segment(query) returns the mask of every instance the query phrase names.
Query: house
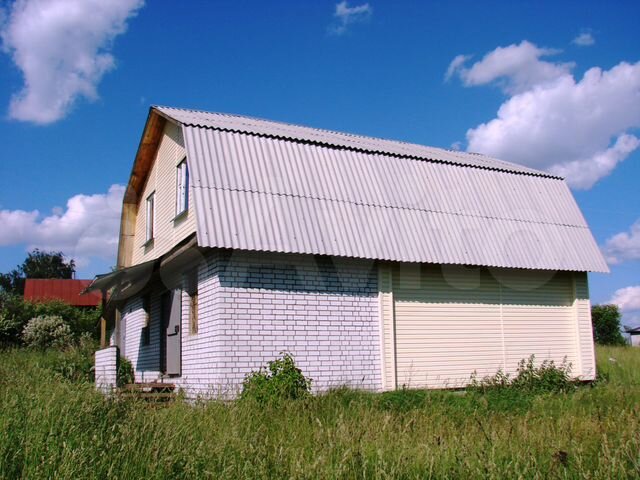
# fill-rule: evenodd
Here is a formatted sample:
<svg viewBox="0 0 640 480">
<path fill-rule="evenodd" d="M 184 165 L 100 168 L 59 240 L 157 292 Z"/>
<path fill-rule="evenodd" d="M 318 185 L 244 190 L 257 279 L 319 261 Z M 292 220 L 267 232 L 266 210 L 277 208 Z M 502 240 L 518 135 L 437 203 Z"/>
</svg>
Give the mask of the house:
<svg viewBox="0 0 640 480">
<path fill-rule="evenodd" d="M 629 342 L 631 346 L 640 347 L 640 326 L 636 326 L 638 327 L 625 327 L 625 331 L 629 336 Z"/>
<path fill-rule="evenodd" d="M 328 131 L 239 116 L 163 107 L 151 107 L 123 201 L 117 271 L 96 278 L 90 289 L 112 290 L 107 324 L 112 345 L 97 353 L 98 366 L 110 380 L 118 353 L 132 361 L 137 382 L 168 381 L 192 395 L 236 395 L 244 376 L 287 350 L 319 391 L 342 385 L 378 391 L 406 387 L 449 388 L 465 386 L 473 373 L 480 377 L 499 371 L 514 372 L 520 360 L 534 354 L 537 360 L 570 361 L 573 375 L 584 380 L 594 379 L 595 367 L 587 272 L 608 272 L 608 268 L 565 181 L 561 177 L 480 155 Z"/>
<path fill-rule="evenodd" d="M 30 279 L 25 279 L 24 299 L 33 302 L 44 302 L 54 300 L 58 300 L 73 306 L 80 307 L 96 307 L 100 305 L 102 300 L 101 296 L 99 292 L 94 292 L 82 295 L 82 292 L 91 284 L 91 280 L 67 279 Z"/>
</svg>

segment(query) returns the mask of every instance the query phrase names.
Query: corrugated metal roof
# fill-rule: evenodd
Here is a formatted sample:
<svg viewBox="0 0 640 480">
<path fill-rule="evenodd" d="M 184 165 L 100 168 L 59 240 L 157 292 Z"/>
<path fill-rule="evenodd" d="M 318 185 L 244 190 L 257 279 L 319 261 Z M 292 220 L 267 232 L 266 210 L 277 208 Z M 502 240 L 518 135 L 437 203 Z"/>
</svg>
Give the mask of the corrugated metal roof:
<svg viewBox="0 0 640 480">
<path fill-rule="evenodd" d="M 247 133 L 277 138 L 282 138 L 306 142 L 390 155 L 404 156 L 439 162 L 524 173 L 549 177 L 554 176 L 548 173 L 496 159 L 480 154 L 448 150 L 403 142 L 313 128 L 238 115 L 182 109 L 170 107 L 157 106 L 153 108 L 165 116 L 184 125 Z"/>
<path fill-rule="evenodd" d="M 82 294 L 83 290 L 91 284 L 92 280 L 62 279 L 26 279 L 25 283 L 24 296 L 25 300 L 34 301 L 40 301 L 59 300 L 74 306 L 97 306 L 101 304 L 101 294 L 98 292 Z"/>
<path fill-rule="evenodd" d="M 319 254 L 400 261 L 481 265 L 504 267 L 585 271 L 609 271 L 606 264 L 568 187 L 562 179 L 483 157 L 463 154 L 455 161 L 440 157 L 435 161 L 424 161 L 419 155 L 399 154 L 394 145 L 414 151 L 455 153 L 383 140 L 355 138 L 354 142 L 378 143 L 386 147 L 364 148 L 343 145 L 343 140 L 353 136 L 320 131 L 323 141 L 304 139 L 297 129 L 307 132 L 315 130 L 239 117 L 162 108 L 162 114 L 182 124 L 196 210 L 198 244 L 202 246 L 283 252 Z M 282 129 L 293 129 L 293 135 L 282 134 Z"/>
</svg>

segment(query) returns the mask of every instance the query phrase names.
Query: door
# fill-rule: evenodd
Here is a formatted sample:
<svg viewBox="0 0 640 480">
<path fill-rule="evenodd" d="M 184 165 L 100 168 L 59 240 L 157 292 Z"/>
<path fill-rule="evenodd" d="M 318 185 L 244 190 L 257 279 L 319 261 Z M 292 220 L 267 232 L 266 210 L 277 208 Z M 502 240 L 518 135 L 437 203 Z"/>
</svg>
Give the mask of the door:
<svg viewBox="0 0 640 480">
<path fill-rule="evenodd" d="M 181 305 L 182 291 L 179 289 L 175 289 L 162 296 L 162 305 L 164 333 L 162 337 L 161 347 L 162 363 L 164 373 L 168 375 L 177 376 L 181 375 Z"/>
</svg>

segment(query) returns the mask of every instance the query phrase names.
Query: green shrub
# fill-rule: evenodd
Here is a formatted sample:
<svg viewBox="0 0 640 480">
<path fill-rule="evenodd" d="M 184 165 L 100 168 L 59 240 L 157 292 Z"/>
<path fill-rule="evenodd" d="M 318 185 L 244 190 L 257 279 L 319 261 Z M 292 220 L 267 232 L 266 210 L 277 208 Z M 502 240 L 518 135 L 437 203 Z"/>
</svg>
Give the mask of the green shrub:
<svg viewBox="0 0 640 480">
<path fill-rule="evenodd" d="M 15 343 L 15 339 L 19 338 L 22 326 L 20 322 L 15 319 L 15 318 L 4 311 L 0 311 L 0 346 L 8 346 Z"/>
<path fill-rule="evenodd" d="M 245 377 L 243 384 L 243 389 L 241 395 L 241 399 L 251 399 L 261 404 L 272 403 L 287 399 L 295 400 L 307 397 L 310 392 L 312 380 L 305 377 L 301 370 L 295 364 L 294 358 L 290 354 L 286 353 L 280 358 L 269 362 L 268 367 L 252 372 Z"/>
<path fill-rule="evenodd" d="M 70 327 L 64 321 L 62 317 L 52 316 L 40 316 L 33 318 L 29 321 L 24 329 L 22 337 L 25 344 L 30 347 L 42 349 L 53 347 L 62 347 L 69 344 L 72 340 L 72 335 Z"/>
<path fill-rule="evenodd" d="M 75 382 L 94 382 L 94 367 L 95 361 L 94 357 L 97 346 L 96 342 L 90 335 L 84 334 L 79 340 L 60 352 L 53 360 L 50 368 L 56 373 L 67 380 Z"/>
<path fill-rule="evenodd" d="M 627 344 L 621 332 L 621 315 L 617 305 L 594 305 L 591 310 L 594 338 L 596 343 L 602 345 L 609 345 L 620 346 Z"/>
<path fill-rule="evenodd" d="M 121 356 L 118 363 L 117 378 L 117 382 L 118 386 L 122 386 L 128 384 L 135 383 L 135 376 L 133 367 L 130 361 L 125 357 Z"/>
<path fill-rule="evenodd" d="M 558 365 L 552 360 L 544 360 L 539 366 L 535 366 L 535 356 L 531 355 L 527 360 L 522 359 L 519 364 L 514 378 L 500 370 L 494 375 L 478 380 L 473 375 L 470 384 L 470 390 L 484 392 L 505 389 L 509 389 L 529 393 L 558 392 L 565 392 L 575 388 L 576 382 L 571 376 L 571 364 L 564 359 L 562 364 Z"/>
<path fill-rule="evenodd" d="M 13 345 L 22 343 L 22 333 L 30 319 L 40 316 L 58 316 L 63 318 L 74 336 L 78 336 L 84 333 L 90 333 L 93 338 L 98 338 L 98 327 L 100 315 L 100 308 L 89 309 L 72 306 L 60 301 L 55 300 L 44 302 L 32 302 L 26 301 L 20 296 L 0 291 L 0 344 Z"/>
</svg>

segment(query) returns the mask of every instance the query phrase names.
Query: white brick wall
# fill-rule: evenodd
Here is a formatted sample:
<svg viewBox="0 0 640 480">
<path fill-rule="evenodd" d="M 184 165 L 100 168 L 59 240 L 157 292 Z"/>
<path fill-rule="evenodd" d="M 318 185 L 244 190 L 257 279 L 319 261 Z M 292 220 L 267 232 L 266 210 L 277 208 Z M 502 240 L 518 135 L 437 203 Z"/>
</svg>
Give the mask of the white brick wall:
<svg viewBox="0 0 640 480">
<path fill-rule="evenodd" d="M 211 249 L 199 269 L 199 330 L 197 335 L 189 335 L 189 296 L 183 292 L 182 347 L 182 376 L 172 380 L 193 395 L 234 395 L 239 389 L 246 374 L 263 366 L 286 351 L 294 355 L 297 364 L 307 376 L 312 377 L 315 391 L 343 385 L 374 390 L 381 389 L 379 346 L 379 326 L 376 271 L 372 262 L 301 255 L 269 254 L 253 252 L 221 252 Z M 151 302 L 158 314 L 152 314 L 152 335 L 150 347 L 140 347 L 140 341 L 143 318 L 140 299 L 131 300 L 123 316 L 126 327 L 126 354 L 136 367 L 136 379 L 148 381 L 159 369 L 159 297 L 154 297 Z"/>
<path fill-rule="evenodd" d="M 118 348 L 114 346 L 111 346 L 95 352 L 95 382 L 96 388 L 106 394 L 113 392 L 117 385 Z"/>
<path fill-rule="evenodd" d="M 160 345 L 161 323 L 160 309 L 161 305 L 159 293 L 155 291 L 151 298 L 151 328 L 149 345 L 144 345 L 142 331 L 145 320 L 145 314 L 143 309 L 141 296 L 134 296 L 128 301 L 122 311 L 121 327 L 124 334 L 122 338 L 122 354 L 131 361 L 134 369 L 136 382 L 148 382 L 157 380 L 160 375 Z"/>
</svg>

